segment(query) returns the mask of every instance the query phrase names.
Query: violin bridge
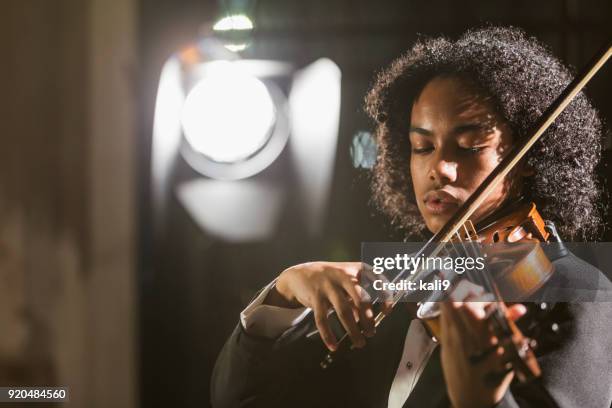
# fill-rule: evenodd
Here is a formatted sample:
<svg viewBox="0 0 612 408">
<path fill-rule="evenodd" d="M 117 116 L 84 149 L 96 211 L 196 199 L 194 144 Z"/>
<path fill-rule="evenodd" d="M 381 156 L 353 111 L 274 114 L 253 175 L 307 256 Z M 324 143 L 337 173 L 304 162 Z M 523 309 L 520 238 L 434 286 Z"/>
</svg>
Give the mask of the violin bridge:
<svg viewBox="0 0 612 408">
<path fill-rule="evenodd" d="M 467 220 L 459 229 L 451 241 L 452 242 L 478 241 L 478 235 L 475 228 L 473 224 L 470 220 Z"/>
</svg>

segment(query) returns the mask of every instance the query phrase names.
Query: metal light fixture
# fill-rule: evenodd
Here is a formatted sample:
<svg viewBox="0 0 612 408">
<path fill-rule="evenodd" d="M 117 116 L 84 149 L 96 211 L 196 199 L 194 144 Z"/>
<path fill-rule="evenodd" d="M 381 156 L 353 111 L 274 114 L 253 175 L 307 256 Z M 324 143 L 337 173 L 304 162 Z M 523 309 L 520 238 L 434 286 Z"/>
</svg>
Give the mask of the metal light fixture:
<svg viewBox="0 0 612 408">
<path fill-rule="evenodd" d="M 299 200 L 301 213 L 310 234 L 317 235 L 322 229 L 332 178 L 338 133 L 340 106 L 340 69 L 329 59 L 318 60 L 300 69 L 287 62 L 267 60 L 243 59 L 236 53 L 231 51 L 215 36 L 208 36 L 178 52 L 167 61 L 162 71 L 157 98 L 153 133 L 152 172 L 155 217 L 162 225 L 170 198 L 174 196 L 192 218 L 208 235 L 232 242 L 256 241 L 269 237 L 278 229 L 281 217 L 290 197 Z M 186 163 L 194 172 L 188 173 L 182 163 Z M 285 152 L 284 160 L 277 160 Z M 274 164 L 275 168 L 265 173 Z"/>
<path fill-rule="evenodd" d="M 221 11 L 221 15 L 212 28 L 215 35 L 223 44 L 227 49 L 233 52 L 238 52 L 243 51 L 248 48 L 252 41 L 252 33 L 254 28 L 254 24 L 250 15 L 255 8 L 256 0 L 219 0 L 219 7 Z"/>
</svg>

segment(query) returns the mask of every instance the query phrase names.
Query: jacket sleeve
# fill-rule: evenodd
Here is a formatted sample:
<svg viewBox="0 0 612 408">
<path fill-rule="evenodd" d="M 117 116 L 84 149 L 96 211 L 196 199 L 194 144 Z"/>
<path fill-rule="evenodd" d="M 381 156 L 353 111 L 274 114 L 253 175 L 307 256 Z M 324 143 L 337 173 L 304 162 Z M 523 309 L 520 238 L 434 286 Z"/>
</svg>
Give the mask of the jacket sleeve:
<svg viewBox="0 0 612 408">
<path fill-rule="evenodd" d="M 612 353 L 612 337 L 609 332 L 612 321 L 612 302 L 584 302 L 569 304 L 573 316 L 571 333 L 560 348 L 541 357 L 538 360 L 542 369 L 542 384 L 559 407 L 608 408 L 612 406 Z M 514 384 L 496 407 L 503 408 L 534 407 L 546 407 L 546 397 L 537 388 L 527 385 Z"/>
<path fill-rule="evenodd" d="M 216 362 L 211 381 L 211 400 L 213 407 L 257 407 L 296 406 L 295 396 L 304 393 L 304 383 L 308 384 L 311 393 L 323 394 L 326 382 L 323 378 L 330 376 L 320 370 L 319 363 L 325 352 L 321 342 L 316 339 L 309 339 L 305 336 L 313 327 L 312 319 L 307 319 L 287 330 L 277 340 L 255 336 L 246 332 L 242 325 L 238 324 L 224 346 Z"/>
<path fill-rule="evenodd" d="M 275 284 L 276 280 L 263 289 L 240 314 L 240 322 L 247 332 L 251 335 L 272 339 L 278 338 L 289 328 L 298 324 L 307 316 L 310 310 L 304 307 L 298 308 L 286 308 L 268 305 L 264 302 L 271 289 Z"/>
</svg>

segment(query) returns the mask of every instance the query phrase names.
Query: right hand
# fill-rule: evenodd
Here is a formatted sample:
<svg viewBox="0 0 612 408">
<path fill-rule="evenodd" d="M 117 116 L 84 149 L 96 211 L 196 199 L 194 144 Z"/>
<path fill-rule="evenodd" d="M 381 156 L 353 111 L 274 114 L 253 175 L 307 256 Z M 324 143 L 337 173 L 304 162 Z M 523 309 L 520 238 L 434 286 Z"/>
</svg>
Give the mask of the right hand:
<svg viewBox="0 0 612 408">
<path fill-rule="evenodd" d="M 370 337 L 374 335 L 375 331 L 374 314 L 370 300 L 363 288 L 359 283 L 360 276 L 363 272 L 361 262 L 311 262 L 293 266 L 282 272 L 265 303 L 283 307 L 308 307 L 313 310 L 315 322 L 322 339 L 328 349 L 334 352 L 337 348 L 338 342 L 329 326 L 328 313 L 333 308 L 355 347 L 359 348 L 365 346 L 365 336 Z M 383 303 L 382 311 L 387 313 L 390 308 L 390 303 Z"/>
</svg>

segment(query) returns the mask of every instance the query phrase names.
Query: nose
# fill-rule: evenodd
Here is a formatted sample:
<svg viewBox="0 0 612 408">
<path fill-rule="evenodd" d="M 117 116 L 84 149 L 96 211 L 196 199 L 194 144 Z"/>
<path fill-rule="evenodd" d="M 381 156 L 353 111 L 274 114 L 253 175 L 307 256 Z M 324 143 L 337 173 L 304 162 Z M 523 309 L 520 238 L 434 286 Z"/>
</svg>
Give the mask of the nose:
<svg viewBox="0 0 612 408">
<path fill-rule="evenodd" d="M 457 180 L 457 162 L 438 150 L 437 154 L 432 157 L 432 164 L 429 173 L 430 179 L 442 185 L 453 183 Z"/>
</svg>

